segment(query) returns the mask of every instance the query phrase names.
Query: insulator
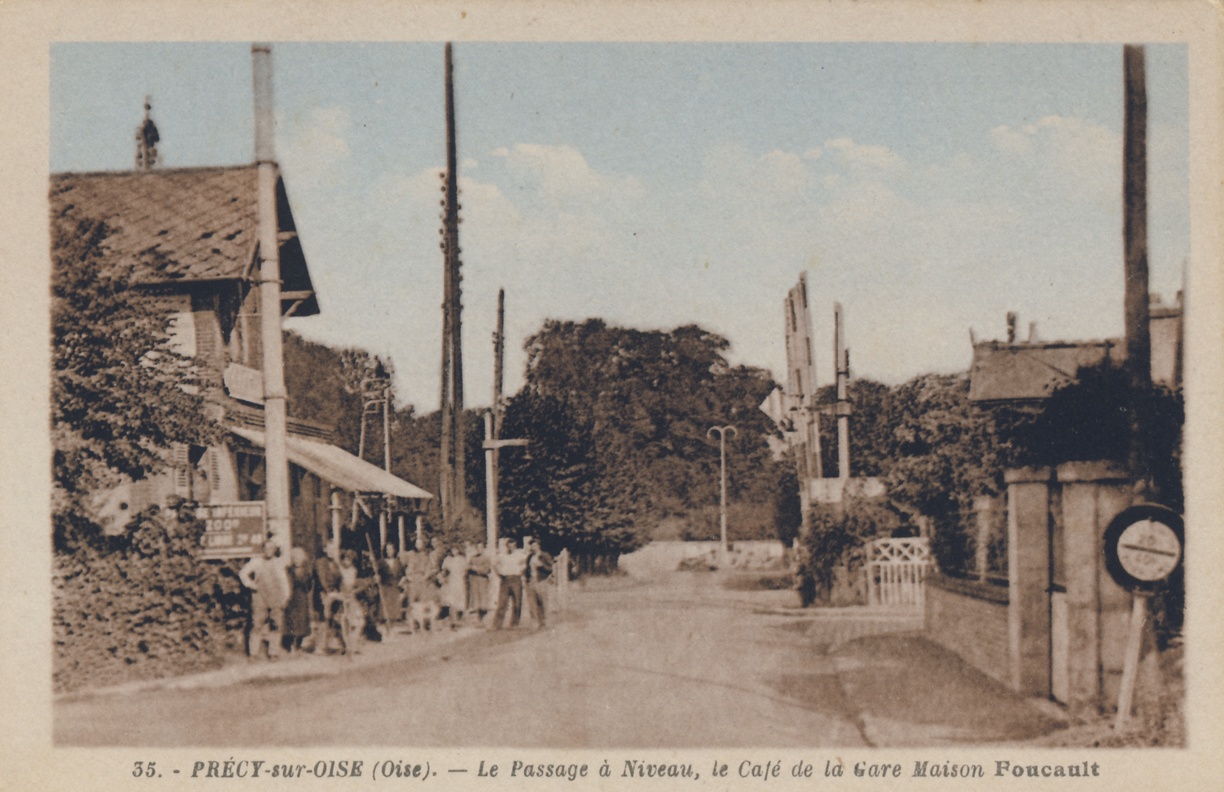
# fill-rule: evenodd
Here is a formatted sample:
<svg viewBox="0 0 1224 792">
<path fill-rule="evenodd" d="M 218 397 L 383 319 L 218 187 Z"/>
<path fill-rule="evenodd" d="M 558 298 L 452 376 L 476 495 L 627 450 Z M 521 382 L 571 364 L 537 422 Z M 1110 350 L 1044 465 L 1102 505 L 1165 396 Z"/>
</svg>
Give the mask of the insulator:
<svg viewBox="0 0 1224 792">
<path fill-rule="evenodd" d="M 440 171 L 438 174 L 440 179 L 445 179 L 446 175 L 445 171 Z"/>
<path fill-rule="evenodd" d="M 439 234 L 442 235 L 445 233 L 445 229 L 443 228 L 439 228 L 438 231 Z"/>
<path fill-rule="evenodd" d="M 445 199 L 443 199 L 439 201 L 439 205 L 444 207 L 446 206 L 446 202 Z"/>
</svg>

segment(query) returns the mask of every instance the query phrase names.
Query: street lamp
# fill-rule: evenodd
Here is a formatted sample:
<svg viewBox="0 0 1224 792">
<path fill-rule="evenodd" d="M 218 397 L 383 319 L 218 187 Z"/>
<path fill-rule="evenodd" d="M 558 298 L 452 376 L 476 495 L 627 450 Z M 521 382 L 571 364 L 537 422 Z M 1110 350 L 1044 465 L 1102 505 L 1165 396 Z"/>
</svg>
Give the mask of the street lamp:
<svg viewBox="0 0 1224 792">
<path fill-rule="evenodd" d="M 737 435 L 737 429 L 732 425 L 711 427 L 707 431 L 707 437 L 712 439 L 715 433 L 718 435 L 720 451 L 720 546 L 721 566 L 726 566 L 728 551 L 727 528 L 727 497 L 726 493 L 727 485 L 725 444 L 728 433 L 733 437 Z"/>
</svg>

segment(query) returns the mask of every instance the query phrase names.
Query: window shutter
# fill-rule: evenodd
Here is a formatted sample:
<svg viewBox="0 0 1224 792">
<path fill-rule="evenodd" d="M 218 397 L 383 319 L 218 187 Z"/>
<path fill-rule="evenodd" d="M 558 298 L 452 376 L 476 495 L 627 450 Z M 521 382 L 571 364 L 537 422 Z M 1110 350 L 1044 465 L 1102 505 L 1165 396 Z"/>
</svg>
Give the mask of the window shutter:
<svg viewBox="0 0 1224 792">
<path fill-rule="evenodd" d="M 189 450 L 187 445 L 175 443 L 172 450 L 172 456 L 174 487 L 175 494 L 184 497 L 188 496 L 189 484 Z"/>
</svg>

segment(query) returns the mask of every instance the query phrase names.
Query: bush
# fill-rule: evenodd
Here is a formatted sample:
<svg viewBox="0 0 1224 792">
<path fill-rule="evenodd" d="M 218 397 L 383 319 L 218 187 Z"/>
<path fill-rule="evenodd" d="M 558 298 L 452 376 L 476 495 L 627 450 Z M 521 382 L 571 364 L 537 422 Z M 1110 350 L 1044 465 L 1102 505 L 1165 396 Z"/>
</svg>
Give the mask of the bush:
<svg viewBox="0 0 1224 792">
<path fill-rule="evenodd" d="M 136 516 L 128 533 L 120 537 L 95 537 L 78 545 L 72 552 L 58 552 L 53 559 L 54 629 L 53 685 L 57 692 L 216 667 L 224 651 L 241 647 L 248 606 L 246 593 L 237 577 L 238 561 L 205 561 L 197 558 L 203 526 L 186 504 L 165 511 L 153 506 Z"/>
<path fill-rule="evenodd" d="M 839 505 L 817 505 L 810 513 L 810 530 L 802 541 L 797 573 L 802 604 L 806 606 L 819 599 L 827 599 L 833 591 L 839 576 L 853 575 L 864 564 L 866 543 L 876 538 L 892 536 L 902 528 L 901 517 L 882 499 L 849 498 Z"/>
</svg>

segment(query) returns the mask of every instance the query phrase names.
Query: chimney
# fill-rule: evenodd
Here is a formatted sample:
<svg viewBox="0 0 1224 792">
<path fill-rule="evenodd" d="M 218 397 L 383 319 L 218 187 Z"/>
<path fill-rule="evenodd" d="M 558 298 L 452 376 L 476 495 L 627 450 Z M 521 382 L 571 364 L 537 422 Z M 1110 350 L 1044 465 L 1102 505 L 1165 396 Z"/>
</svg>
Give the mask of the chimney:
<svg viewBox="0 0 1224 792">
<path fill-rule="evenodd" d="M 275 157 L 273 118 L 273 97 L 271 55 L 271 46 L 265 43 L 252 44 L 253 89 L 255 125 L 255 159 L 257 163 L 273 162 Z"/>
<path fill-rule="evenodd" d="M 1010 345 L 1016 342 L 1018 315 L 1014 312 L 1008 312 L 1006 316 L 1007 326 L 1007 343 Z"/>
</svg>

